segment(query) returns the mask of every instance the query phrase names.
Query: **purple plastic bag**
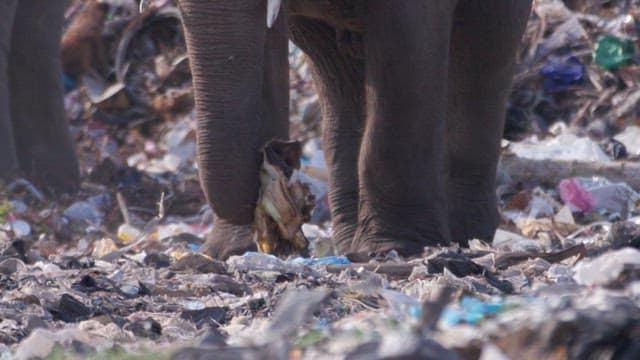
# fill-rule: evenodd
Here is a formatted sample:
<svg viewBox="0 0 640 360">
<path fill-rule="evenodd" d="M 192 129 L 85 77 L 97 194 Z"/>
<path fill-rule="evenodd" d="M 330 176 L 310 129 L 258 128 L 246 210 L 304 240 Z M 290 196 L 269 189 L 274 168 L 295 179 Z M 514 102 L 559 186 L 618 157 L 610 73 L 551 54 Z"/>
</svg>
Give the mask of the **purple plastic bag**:
<svg viewBox="0 0 640 360">
<path fill-rule="evenodd" d="M 540 72 L 544 77 L 544 89 L 550 91 L 560 91 L 570 86 L 581 82 L 584 77 L 584 67 L 580 60 L 573 56 L 566 58 L 554 58 L 547 61 L 540 70 Z"/>
</svg>

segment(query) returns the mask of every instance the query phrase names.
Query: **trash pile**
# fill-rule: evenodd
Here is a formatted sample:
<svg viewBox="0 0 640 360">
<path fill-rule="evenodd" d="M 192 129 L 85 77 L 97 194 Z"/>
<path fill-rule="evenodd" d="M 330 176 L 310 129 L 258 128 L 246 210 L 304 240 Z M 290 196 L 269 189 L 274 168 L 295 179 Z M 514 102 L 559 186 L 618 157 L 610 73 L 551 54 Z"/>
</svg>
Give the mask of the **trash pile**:
<svg viewBox="0 0 640 360">
<path fill-rule="evenodd" d="M 197 253 L 212 225 L 214 216 L 200 192 L 195 161 L 195 130 L 189 69 L 175 2 L 156 0 L 141 15 L 134 0 L 76 1 L 68 6 L 66 39 L 71 55 L 65 73 L 67 92 L 66 103 L 84 174 L 80 193 L 52 201 L 23 179 L 0 185 L 0 357 L 4 359 L 122 357 L 195 359 L 200 358 L 282 358 L 571 359 L 594 358 L 636 359 L 640 353 L 640 128 L 637 113 L 639 97 L 636 48 L 640 26 L 640 5 L 637 1 L 537 0 L 525 38 L 509 110 L 497 192 L 503 220 L 492 244 L 472 239 L 469 248 L 427 248 L 421 258 L 405 259 L 392 252 L 374 259 L 357 253 L 339 257 L 332 248 L 326 198 L 326 169 L 319 137 L 319 109 L 304 57 L 298 49 L 291 47 L 291 134 L 303 142 L 300 175 L 315 195 L 315 208 L 302 228 L 312 256 L 281 258 L 261 253 L 248 253 L 221 261 Z"/>
<path fill-rule="evenodd" d="M 636 43 L 640 34 L 638 26 L 638 3 L 634 1 L 575 0 L 571 1 L 537 0 L 525 36 L 519 59 L 520 66 L 516 72 L 504 136 L 510 139 L 519 139 L 531 129 L 542 135 L 557 134 L 565 126 L 581 135 L 587 134 L 596 140 L 604 140 L 611 137 L 629 125 L 639 125 L 636 105 L 640 99 L 638 84 L 637 47 Z M 572 11 L 564 4 L 569 2 L 576 11 Z M 617 153 L 620 159 L 624 153 Z"/>
</svg>

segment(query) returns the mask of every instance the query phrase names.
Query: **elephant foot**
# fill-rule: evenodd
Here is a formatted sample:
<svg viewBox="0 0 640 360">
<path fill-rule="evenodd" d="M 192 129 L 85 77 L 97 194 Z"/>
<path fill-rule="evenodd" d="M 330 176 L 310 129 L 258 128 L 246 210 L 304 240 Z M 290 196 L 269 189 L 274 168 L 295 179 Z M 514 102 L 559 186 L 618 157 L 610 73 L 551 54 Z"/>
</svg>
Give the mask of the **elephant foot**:
<svg viewBox="0 0 640 360">
<path fill-rule="evenodd" d="M 61 144 L 55 144 L 40 144 L 28 149 L 23 149 L 19 154 L 23 171 L 28 179 L 34 183 L 38 187 L 51 194 L 68 194 L 76 192 L 80 185 L 80 172 L 77 158 L 72 147 Z"/>
<path fill-rule="evenodd" d="M 448 234 L 435 231 L 429 236 L 422 232 L 402 226 L 380 226 L 373 224 L 373 221 L 365 222 L 361 221 L 353 241 L 351 249 L 352 253 L 367 253 L 377 255 L 381 255 L 393 250 L 397 251 L 400 256 L 407 257 L 414 257 L 422 255 L 425 247 L 448 245 Z"/>
<path fill-rule="evenodd" d="M 349 253 L 352 249 L 352 245 L 355 235 L 357 227 L 355 223 L 351 224 L 334 224 L 333 226 L 332 237 L 334 245 L 335 250 L 337 254 L 344 254 Z"/>
<path fill-rule="evenodd" d="M 356 255 L 366 254 L 370 258 L 375 258 L 383 256 L 393 250 L 397 251 L 398 254 L 406 258 L 415 257 L 420 256 L 424 251 L 425 245 L 414 242 L 408 242 L 400 240 L 397 238 L 385 238 L 365 239 L 359 238 L 359 240 L 354 241 L 351 254 L 358 254 Z"/>
<path fill-rule="evenodd" d="M 456 242 L 461 246 L 468 247 L 469 241 L 473 239 L 478 239 L 489 242 L 492 241 L 499 223 L 499 214 L 495 200 L 479 200 L 471 201 L 467 199 L 461 199 L 452 195 L 450 198 L 449 223 L 449 227 L 452 241 Z"/>
<path fill-rule="evenodd" d="M 248 251 L 257 251 L 256 245 L 254 241 L 254 232 L 252 224 L 242 225 L 234 225 L 217 218 L 214 220 L 214 230 L 207 236 L 205 242 L 199 251 L 213 258 L 221 260 L 225 260 L 231 256 L 236 255 L 241 255 Z"/>
<path fill-rule="evenodd" d="M 2 159 L 0 154 L 0 180 L 6 181 L 10 181 L 10 180 L 19 176 L 20 174 L 19 168 L 13 164 L 8 162 L 4 162 L 2 161 L 6 159 Z"/>
</svg>

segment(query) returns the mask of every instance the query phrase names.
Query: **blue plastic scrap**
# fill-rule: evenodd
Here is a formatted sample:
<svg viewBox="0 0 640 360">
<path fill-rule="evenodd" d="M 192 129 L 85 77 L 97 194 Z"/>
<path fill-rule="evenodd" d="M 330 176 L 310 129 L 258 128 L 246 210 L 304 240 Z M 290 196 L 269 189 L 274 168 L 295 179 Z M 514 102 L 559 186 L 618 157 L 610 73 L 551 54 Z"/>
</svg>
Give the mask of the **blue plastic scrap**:
<svg viewBox="0 0 640 360">
<path fill-rule="evenodd" d="M 584 66 L 577 57 L 572 56 L 567 58 L 554 58 L 550 59 L 544 64 L 540 70 L 540 72 L 544 77 L 543 83 L 545 90 L 552 91 L 558 91 L 563 90 L 582 81 L 584 77 Z"/>
<path fill-rule="evenodd" d="M 351 262 L 344 256 L 325 256 L 327 257 L 311 258 L 305 258 L 299 257 L 292 260 L 293 263 L 308 265 L 315 265 L 320 264 L 324 265 L 333 264 L 348 264 Z"/>
<path fill-rule="evenodd" d="M 63 73 L 63 80 L 64 90 L 68 92 L 69 91 L 73 90 L 77 85 L 77 81 L 72 77 L 68 75 L 65 73 Z"/>
<path fill-rule="evenodd" d="M 454 325 L 463 322 L 471 324 L 476 324 L 488 315 L 495 314 L 502 310 L 505 306 L 503 299 L 498 299 L 485 302 L 473 297 L 465 296 L 460 301 L 459 306 L 448 306 L 444 311 L 441 317 L 444 322 L 450 325 Z"/>
</svg>

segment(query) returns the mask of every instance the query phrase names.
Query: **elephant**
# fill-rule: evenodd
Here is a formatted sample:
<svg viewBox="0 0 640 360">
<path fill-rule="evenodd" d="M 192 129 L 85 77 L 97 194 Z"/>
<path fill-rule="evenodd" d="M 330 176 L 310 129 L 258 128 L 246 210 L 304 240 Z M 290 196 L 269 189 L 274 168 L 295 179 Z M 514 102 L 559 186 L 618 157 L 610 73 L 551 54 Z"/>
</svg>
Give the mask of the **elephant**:
<svg viewBox="0 0 640 360">
<path fill-rule="evenodd" d="M 320 99 L 323 122 L 322 139 L 330 173 L 329 194 L 334 242 L 338 253 L 384 253 L 393 249 L 405 257 L 422 253 L 425 247 L 457 243 L 465 247 L 470 239 L 492 240 L 499 218 L 495 192 L 496 174 L 507 99 L 513 75 L 517 50 L 531 10 L 530 0 L 179 0 L 194 86 L 197 127 L 197 153 L 202 188 L 216 215 L 213 232 L 206 240 L 201 251 L 221 259 L 252 248 L 252 224 L 259 186 L 260 148 L 271 139 L 288 139 L 288 40 L 292 41 L 307 55 Z"/>
<path fill-rule="evenodd" d="M 318 91 L 324 124 L 322 132 L 325 156 L 330 169 L 329 196 L 335 246 L 339 253 L 357 252 L 382 253 L 393 249 L 405 257 L 421 253 L 425 246 L 447 245 L 453 242 L 465 246 L 472 237 L 491 241 L 499 220 L 495 194 L 495 177 L 506 105 L 517 49 L 531 9 L 531 0 L 179 0 L 193 80 L 197 122 L 197 150 L 200 179 L 204 194 L 215 212 L 214 229 L 201 248 L 203 252 L 221 259 L 254 247 L 252 226 L 259 188 L 260 150 L 269 140 L 288 138 L 288 40 L 292 41 L 307 54 Z M 60 51 L 60 41 L 65 0 L 5 0 L 0 7 L 0 177 L 21 173 L 56 192 L 72 192 L 79 186 L 78 164 L 64 117 Z"/>
<path fill-rule="evenodd" d="M 58 194 L 74 192 L 79 187 L 79 167 L 72 140 L 66 123 L 63 98 L 63 84 L 60 55 L 60 40 L 62 32 L 66 0 L 1 0 L 0 5 L 0 178 L 8 179 L 17 176 L 24 175 L 50 193 Z"/>
</svg>

